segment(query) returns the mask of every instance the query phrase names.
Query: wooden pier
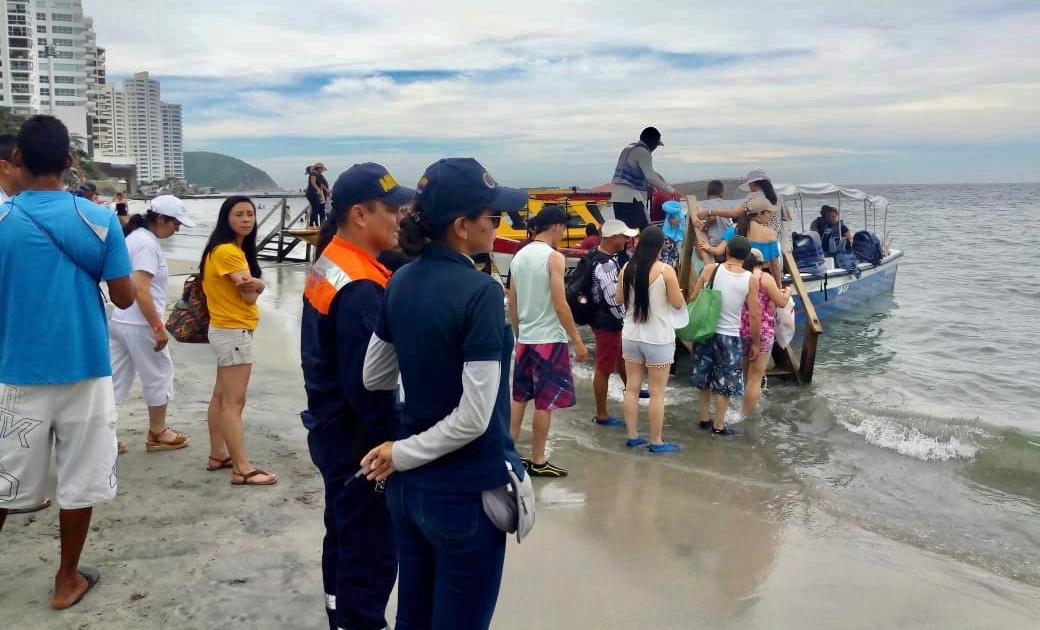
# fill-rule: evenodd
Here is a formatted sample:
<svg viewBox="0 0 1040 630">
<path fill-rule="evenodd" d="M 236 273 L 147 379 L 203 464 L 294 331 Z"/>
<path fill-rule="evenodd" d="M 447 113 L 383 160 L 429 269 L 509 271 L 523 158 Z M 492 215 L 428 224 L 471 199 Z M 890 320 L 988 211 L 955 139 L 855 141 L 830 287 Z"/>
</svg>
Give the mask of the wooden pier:
<svg viewBox="0 0 1040 630">
<path fill-rule="evenodd" d="M 800 300 L 805 314 L 805 327 L 802 337 L 801 357 L 797 359 L 792 345 L 782 349 L 774 343 L 772 354 L 774 367 L 766 372 L 768 376 L 794 381 L 801 385 L 812 384 L 818 337 L 824 330 L 802 280 L 798 267 L 791 253 L 784 251 L 783 256 L 785 270 L 790 277 L 790 281 L 785 281 L 785 285 L 792 285 Z M 679 281 L 684 295 L 688 295 L 693 269 L 693 256 L 699 251 L 698 244 L 704 234 L 695 227 L 694 219 L 699 207 L 696 196 L 690 195 L 686 197 L 688 204 L 687 229 L 684 241 L 679 276 Z"/>
<path fill-rule="evenodd" d="M 314 248 L 318 237 L 318 230 L 306 227 L 310 209 L 309 203 L 305 203 L 302 209 L 294 214 L 289 204 L 290 195 L 278 197 L 257 196 L 254 198 L 278 198 L 279 200 L 258 222 L 257 256 L 261 259 L 282 262 L 308 263 L 312 261 Z M 298 249 L 302 243 L 302 251 Z"/>
</svg>

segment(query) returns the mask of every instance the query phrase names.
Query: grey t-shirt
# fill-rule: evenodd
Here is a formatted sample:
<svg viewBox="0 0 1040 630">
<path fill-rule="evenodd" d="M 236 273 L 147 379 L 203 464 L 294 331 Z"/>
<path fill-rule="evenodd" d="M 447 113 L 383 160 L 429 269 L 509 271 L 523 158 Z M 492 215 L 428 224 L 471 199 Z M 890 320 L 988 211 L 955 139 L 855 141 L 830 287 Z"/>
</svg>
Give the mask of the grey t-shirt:
<svg viewBox="0 0 1040 630">
<path fill-rule="evenodd" d="M 709 242 L 712 246 L 716 246 L 721 242 L 723 233 L 733 222 L 730 218 L 713 216 L 712 222 L 707 224 L 706 228 Z M 719 198 L 700 200 L 698 203 L 701 208 L 706 209 L 715 210 L 736 207 L 740 202 L 732 200 L 727 200 Z"/>
</svg>

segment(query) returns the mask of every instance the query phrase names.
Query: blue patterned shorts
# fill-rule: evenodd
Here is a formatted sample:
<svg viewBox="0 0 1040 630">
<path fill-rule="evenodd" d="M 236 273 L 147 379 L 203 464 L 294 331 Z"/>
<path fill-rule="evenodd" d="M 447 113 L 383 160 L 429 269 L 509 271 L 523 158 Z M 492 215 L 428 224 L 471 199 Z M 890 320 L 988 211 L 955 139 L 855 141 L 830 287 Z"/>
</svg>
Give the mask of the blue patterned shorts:
<svg viewBox="0 0 1040 630">
<path fill-rule="evenodd" d="M 743 351 L 741 338 L 718 334 L 695 347 L 691 360 L 690 384 L 699 389 L 710 389 L 717 394 L 729 397 L 738 397 L 743 395 L 744 389 L 742 363 Z"/>
</svg>

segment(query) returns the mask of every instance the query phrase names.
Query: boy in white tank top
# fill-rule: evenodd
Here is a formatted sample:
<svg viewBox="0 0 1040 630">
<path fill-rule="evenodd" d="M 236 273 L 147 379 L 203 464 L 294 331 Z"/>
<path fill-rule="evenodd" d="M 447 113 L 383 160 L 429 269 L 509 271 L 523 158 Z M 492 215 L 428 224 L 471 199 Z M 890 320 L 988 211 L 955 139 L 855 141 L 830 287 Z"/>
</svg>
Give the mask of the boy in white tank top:
<svg viewBox="0 0 1040 630">
<path fill-rule="evenodd" d="M 723 264 L 706 266 L 692 290 L 689 301 L 695 300 L 701 289 L 708 286 L 722 293 L 722 308 L 714 336 L 695 347 L 691 361 L 690 384 L 699 389 L 699 428 L 710 430 L 713 435 L 733 435 L 735 431 L 725 426 L 725 415 L 731 397 L 743 396 L 743 374 L 742 367 L 743 351 L 740 335 L 741 312 L 744 305 L 748 308 L 752 339 L 751 360 L 755 359 L 759 350 L 761 317 L 758 300 L 759 282 L 742 264 L 752 246 L 746 237 L 736 236 L 728 241 L 727 259 Z M 715 400 L 715 416 L 712 420 L 710 405 L 712 396 Z"/>
</svg>

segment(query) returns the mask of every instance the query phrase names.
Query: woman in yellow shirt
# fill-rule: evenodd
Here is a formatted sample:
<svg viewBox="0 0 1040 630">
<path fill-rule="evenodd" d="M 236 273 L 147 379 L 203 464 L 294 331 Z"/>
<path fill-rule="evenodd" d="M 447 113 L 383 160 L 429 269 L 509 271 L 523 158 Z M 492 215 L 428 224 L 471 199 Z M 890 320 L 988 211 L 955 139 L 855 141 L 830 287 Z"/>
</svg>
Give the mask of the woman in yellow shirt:
<svg viewBox="0 0 1040 630">
<path fill-rule="evenodd" d="M 256 256 L 256 237 L 257 231 L 255 206 L 247 196 L 231 196 L 223 203 L 215 227 L 203 252 L 200 273 L 210 315 L 209 342 L 217 357 L 217 373 L 213 396 L 209 404 L 208 418 L 211 446 L 207 470 L 232 469 L 231 484 L 236 485 L 271 485 L 277 482 L 276 475 L 253 466 L 246 452 L 242 416 L 253 359 L 253 333 L 260 319 L 256 301 L 265 288 Z"/>
</svg>

